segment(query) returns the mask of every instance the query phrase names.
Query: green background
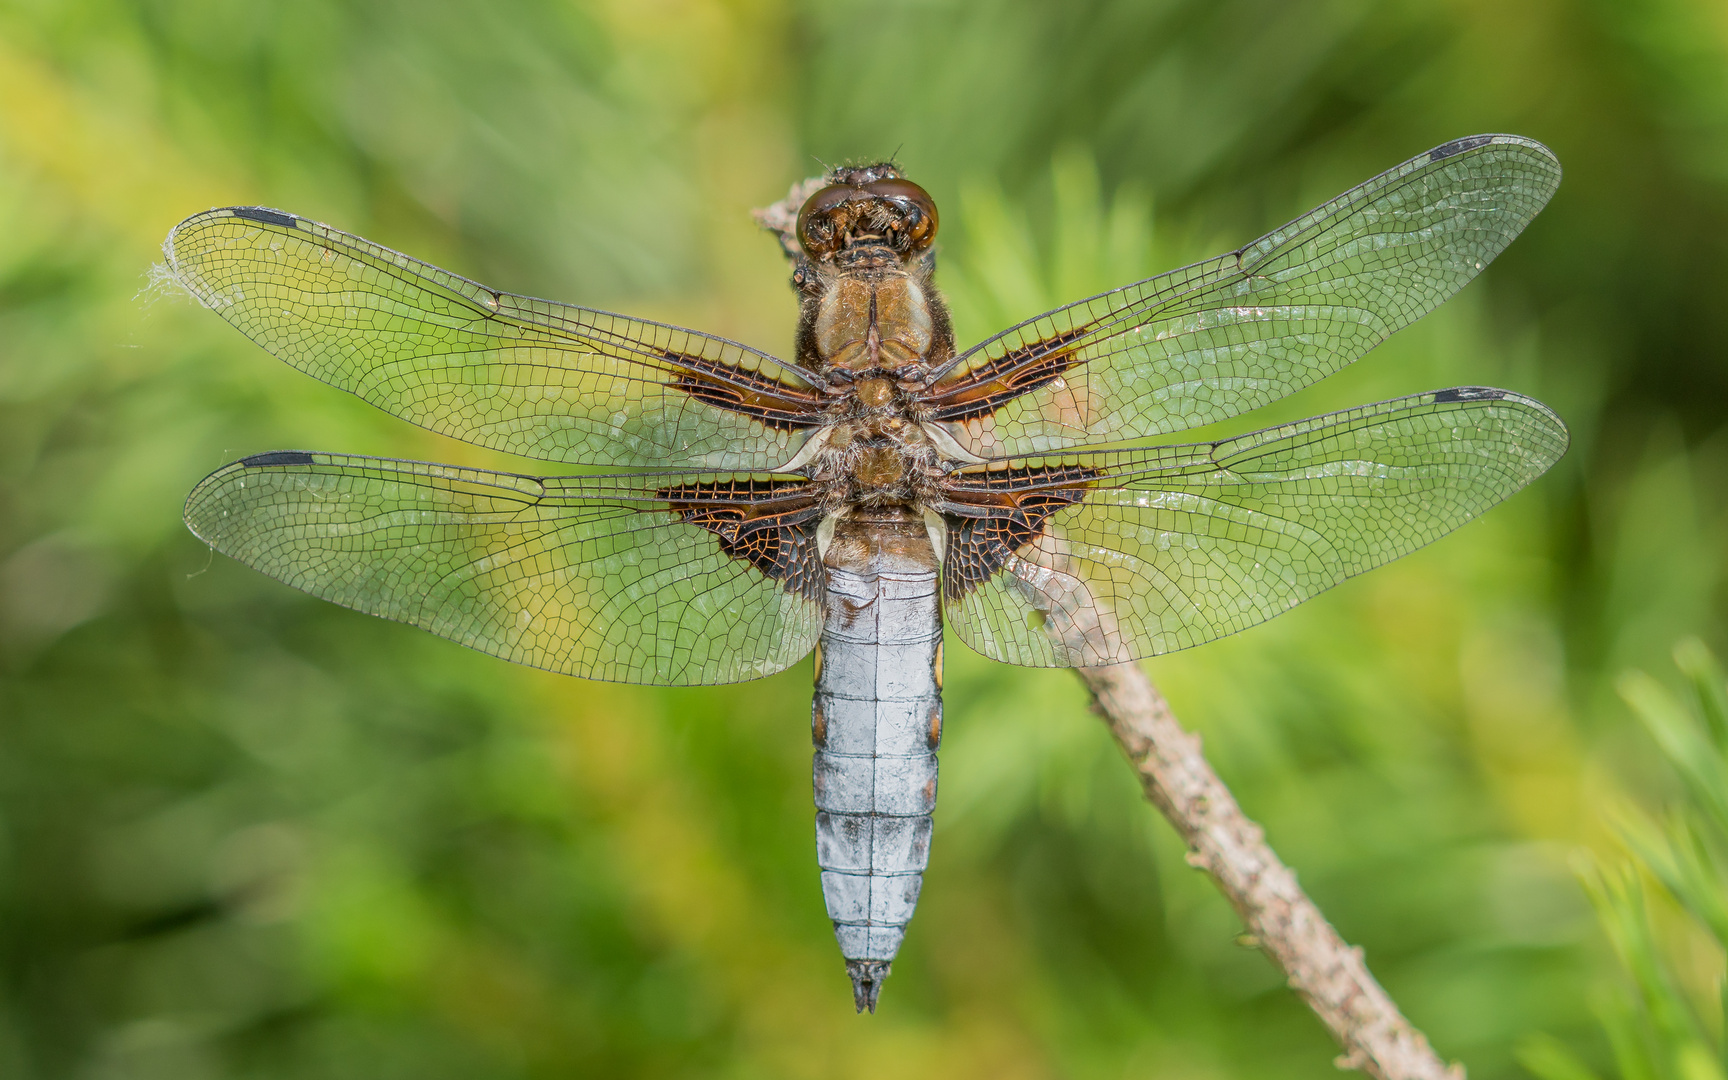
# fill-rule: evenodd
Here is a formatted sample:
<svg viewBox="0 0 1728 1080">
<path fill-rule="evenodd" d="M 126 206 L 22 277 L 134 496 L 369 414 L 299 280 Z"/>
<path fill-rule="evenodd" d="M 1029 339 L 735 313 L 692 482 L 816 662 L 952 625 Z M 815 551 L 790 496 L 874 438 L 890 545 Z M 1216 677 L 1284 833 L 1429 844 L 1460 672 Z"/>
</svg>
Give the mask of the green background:
<svg viewBox="0 0 1728 1080">
<path fill-rule="evenodd" d="M 1696 633 L 1722 651 L 1728 602 L 1728 7 L 1705 0 L 1447 2 L 713 2 L 0 0 L 0 1076 L 25 1078 L 956 1077 L 1329 1077 L 1334 1048 L 1149 808 L 1071 674 L 997 667 L 951 642 L 941 803 L 925 896 L 876 1017 L 856 1017 L 816 882 L 809 787 L 808 664 L 755 684 L 687 691 L 608 686 L 523 671 L 409 629 L 315 602 L 209 553 L 180 526 L 180 500 L 202 475 L 243 453 L 307 447 L 534 470 L 424 433 L 294 373 L 148 274 L 171 225 L 208 206 L 261 202 L 327 221 L 497 286 L 691 325 L 785 354 L 796 309 L 779 252 L 747 215 L 826 163 L 895 155 L 943 207 L 942 271 L 964 343 L 1065 300 L 1231 248 L 1402 159 L 1460 134 L 1508 130 L 1546 141 L 1568 170 L 1555 201 L 1477 284 L 1343 374 L 1242 420 L 1233 430 L 1452 384 L 1500 385 L 1544 399 L 1572 426 L 1573 451 L 1547 478 L 1454 536 L 1241 636 L 1146 665 L 1274 845 L 1416 1023 L 1478 1078 L 1522 1076 L 1513 1050 L 1541 1030 L 1604 1062 L 1590 1002 L 1615 969 L 1567 861 L 1611 842 L 1598 807 L 1622 793 L 1660 800 L 1668 775 L 1611 687 L 1629 665 L 1665 673 L 1672 639 Z M 1681 935 L 1673 947 L 1687 991 L 1708 998 L 1723 964 L 1714 946 Z"/>
</svg>

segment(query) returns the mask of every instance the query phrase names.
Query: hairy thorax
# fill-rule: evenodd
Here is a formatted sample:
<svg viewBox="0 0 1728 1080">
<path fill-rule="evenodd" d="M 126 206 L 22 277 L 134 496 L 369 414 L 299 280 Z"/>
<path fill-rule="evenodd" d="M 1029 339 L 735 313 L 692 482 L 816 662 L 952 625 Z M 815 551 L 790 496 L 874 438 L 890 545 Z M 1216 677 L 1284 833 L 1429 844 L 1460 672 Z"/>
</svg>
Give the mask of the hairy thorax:
<svg viewBox="0 0 1728 1080">
<path fill-rule="evenodd" d="M 936 481 L 943 472 L 944 456 L 931 438 L 914 394 L 924 388 L 934 352 L 952 352 L 946 315 L 926 273 L 905 266 L 889 252 L 847 252 L 837 265 L 818 268 L 819 280 L 806 310 L 816 364 L 830 382 L 829 424 L 817 437 L 823 441 L 810 475 L 825 485 L 824 501 L 833 513 L 852 506 L 921 505 L 934 498 Z"/>
<path fill-rule="evenodd" d="M 822 376 L 827 398 L 825 425 L 788 468 L 803 472 L 823 486 L 822 501 L 830 514 L 842 514 L 855 507 L 925 507 L 938 498 L 938 483 L 947 468 L 968 457 L 928 416 L 929 408 L 918 403 L 933 373 L 953 357 L 953 333 L 946 309 L 933 283 L 936 210 L 926 191 L 904 179 L 892 163 L 836 168 L 826 186 L 808 198 L 798 215 L 797 234 L 803 257 L 797 259 L 792 282 L 803 300 L 797 341 L 799 362 Z"/>
<path fill-rule="evenodd" d="M 930 291 L 917 275 L 899 266 L 891 252 L 867 250 L 821 274 L 824 279 L 813 326 L 816 347 L 828 374 L 882 372 L 893 378 L 922 374 L 935 336 Z"/>
</svg>

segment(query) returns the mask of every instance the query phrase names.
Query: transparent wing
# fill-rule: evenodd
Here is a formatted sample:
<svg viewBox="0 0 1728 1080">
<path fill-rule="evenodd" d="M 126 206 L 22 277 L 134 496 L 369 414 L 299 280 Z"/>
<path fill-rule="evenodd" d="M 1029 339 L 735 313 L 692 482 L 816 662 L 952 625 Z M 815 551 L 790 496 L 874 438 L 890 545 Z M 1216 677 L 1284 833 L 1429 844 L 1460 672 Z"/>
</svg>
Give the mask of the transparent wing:
<svg viewBox="0 0 1728 1080">
<path fill-rule="evenodd" d="M 1276 400 L 1347 365 L 1451 296 L 1503 250 L 1547 202 L 1560 181 L 1560 164 L 1543 145 L 1514 135 L 1482 135 L 1450 142 L 1391 169 L 1235 252 L 1058 309 L 989 339 L 959 357 L 927 397 L 936 418 L 969 451 L 983 458 L 1006 457 L 1143 438 L 1215 422 Z"/>
<path fill-rule="evenodd" d="M 550 461 L 631 467 L 769 470 L 784 464 L 814 427 L 817 396 L 800 370 L 742 345 L 676 327 L 496 291 L 349 234 L 282 211 L 245 207 L 214 210 L 189 218 L 172 231 L 164 245 L 169 269 L 197 298 L 279 359 L 412 423 L 479 445 Z"/>
<path fill-rule="evenodd" d="M 1462 388 L 1402 398 L 1214 443 L 1017 460 L 950 476 L 943 583 L 947 621 L 963 642 L 992 659 L 1029 666 L 1099 666 L 1174 651 L 1242 630 L 1278 614 L 1347 578 L 1411 552 L 1456 528 L 1538 477 L 1565 453 L 1568 432 L 1556 415 L 1535 400 L 1498 390 Z"/>
<path fill-rule="evenodd" d="M 676 685 L 740 681 L 780 671 L 812 650 L 820 630 L 823 575 L 814 535 L 819 514 L 803 481 L 690 474 L 538 478 L 429 464 L 334 454 L 282 452 L 254 456 L 220 469 L 193 489 L 184 511 L 189 528 L 212 547 L 293 587 L 350 608 L 416 626 L 494 656 L 546 670 L 607 681 Z"/>
</svg>

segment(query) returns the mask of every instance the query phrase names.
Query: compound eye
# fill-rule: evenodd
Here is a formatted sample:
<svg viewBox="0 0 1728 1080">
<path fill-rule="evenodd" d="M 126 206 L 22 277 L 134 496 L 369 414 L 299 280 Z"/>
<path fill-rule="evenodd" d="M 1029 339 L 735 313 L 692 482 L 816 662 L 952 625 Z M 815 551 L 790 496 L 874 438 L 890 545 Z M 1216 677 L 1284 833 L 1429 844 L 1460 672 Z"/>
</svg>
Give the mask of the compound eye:
<svg viewBox="0 0 1728 1080">
<path fill-rule="evenodd" d="M 889 178 L 868 183 L 863 189 L 866 193 L 890 200 L 908 212 L 910 229 L 909 238 L 914 249 L 926 248 L 934 239 L 939 227 L 939 218 L 934 200 L 921 186 L 902 178 Z"/>
<path fill-rule="evenodd" d="M 840 237 L 831 218 L 831 212 L 848 201 L 861 198 L 862 194 L 857 187 L 835 183 L 820 189 L 808 198 L 799 212 L 796 224 L 798 239 L 809 255 L 818 256 L 838 250 Z"/>
</svg>

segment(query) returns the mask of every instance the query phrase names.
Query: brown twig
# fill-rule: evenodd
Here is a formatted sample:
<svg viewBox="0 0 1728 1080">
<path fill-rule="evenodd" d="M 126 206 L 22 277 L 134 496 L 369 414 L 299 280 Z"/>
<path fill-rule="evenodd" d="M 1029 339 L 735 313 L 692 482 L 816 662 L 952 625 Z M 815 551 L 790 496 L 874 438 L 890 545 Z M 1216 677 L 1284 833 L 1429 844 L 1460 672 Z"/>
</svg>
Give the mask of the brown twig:
<svg viewBox="0 0 1728 1080">
<path fill-rule="evenodd" d="M 1096 707 L 1139 775 L 1147 798 L 1163 813 L 1189 847 L 1188 863 L 1208 873 L 1241 917 L 1255 943 L 1272 959 L 1345 1050 L 1335 1063 L 1341 1068 L 1359 1069 L 1380 1080 L 1464 1080 L 1462 1065 L 1444 1063 L 1368 971 L 1360 948 L 1347 945 L 1265 841 L 1263 830 L 1246 816 L 1202 755 L 1200 736 L 1186 732 L 1143 670 L 1133 663 L 1108 667 L 1075 669 L 1094 696 Z"/>
<path fill-rule="evenodd" d="M 1188 863 L 1209 873 L 1243 920 L 1254 942 L 1267 953 L 1346 1051 L 1335 1061 L 1341 1068 L 1361 1070 L 1380 1080 L 1465 1080 L 1462 1065 L 1444 1063 L 1367 970 L 1361 949 L 1345 943 L 1264 840 L 1263 829 L 1248 819 L 1201 754 L 1199 737 L 1184 730 L 1142 669 L 1132 664 L 1075 669 L 1094 695 L 1096 706 L 1137 771 L 1148 799 L 1167 817 L 1189 848 Z M 775 234 L 789 260 L 801 257 L 795 231 L 798 209 L 825 181 L 820 176 L 794 184 L 786 198 L 753 214 L 758 223 Z"/>
<path fill-rule="evenodd" d="M 789 260 L 795 262 L 803 255 L 796 234 L 797 216 L 804 202 L 813 194 L 826 185 L 825 177 L 813 177 L 793 184 L 787 196 L 770 206 L 754 210 L 752 216 L 761 227 L 775 234 L 782 247 L 783 253 Z"/>
</svg>

